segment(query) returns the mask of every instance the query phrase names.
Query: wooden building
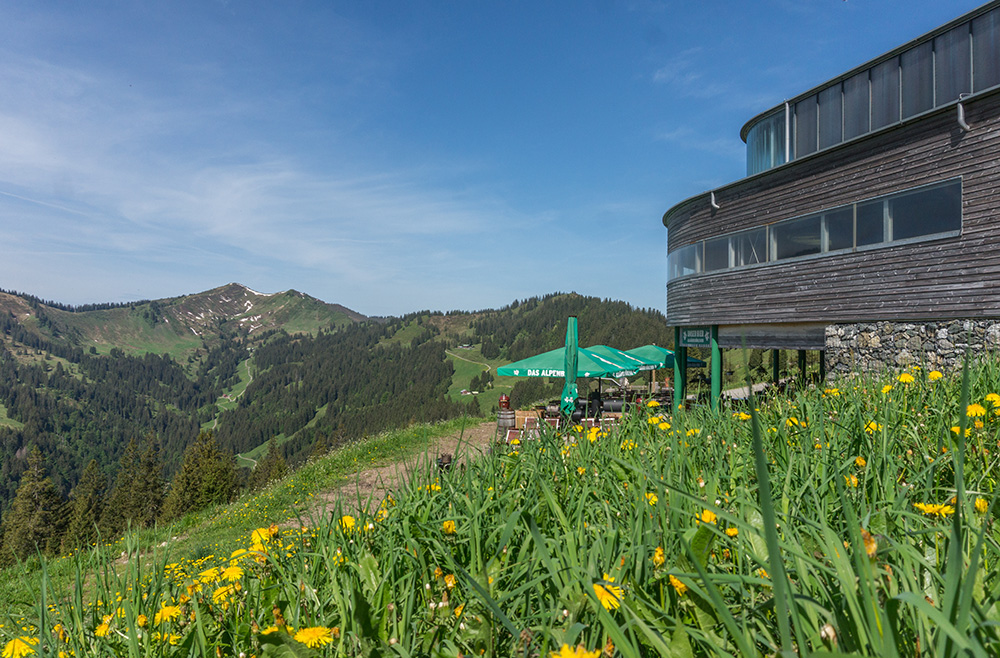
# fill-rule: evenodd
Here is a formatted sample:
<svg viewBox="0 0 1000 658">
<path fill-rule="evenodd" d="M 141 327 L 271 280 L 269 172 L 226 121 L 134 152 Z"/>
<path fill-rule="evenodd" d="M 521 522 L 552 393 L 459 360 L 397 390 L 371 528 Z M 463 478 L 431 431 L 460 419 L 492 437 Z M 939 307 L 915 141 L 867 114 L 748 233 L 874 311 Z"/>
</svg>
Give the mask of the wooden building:
<svg viewBox="0 0 1000 658">
<path fill-rule="evenodd" d="M 662 221 L 668 230 L 667 319 L 677 332 L 677 346 L 712 346 L 714 401 L 722 375 L 717 350 L 728 347 L 818 350 L 828 356 L 851 324 L 909 327 L 904 343 L 909 356 L 901 360 L 896 340 L 875 340 L 894 346 L 877 360 L 885 364 L 942 363 L 940 331 L 959 322 L 962 335 L 994 336 L 1000 345 L 1000 223 L 997 192 L 1000 188 L 1000 1 L 992 2 L 753 118 L 741 130 L 748 151 L 748 177 L 683 201 L 666 211 Z"/>
</svg>

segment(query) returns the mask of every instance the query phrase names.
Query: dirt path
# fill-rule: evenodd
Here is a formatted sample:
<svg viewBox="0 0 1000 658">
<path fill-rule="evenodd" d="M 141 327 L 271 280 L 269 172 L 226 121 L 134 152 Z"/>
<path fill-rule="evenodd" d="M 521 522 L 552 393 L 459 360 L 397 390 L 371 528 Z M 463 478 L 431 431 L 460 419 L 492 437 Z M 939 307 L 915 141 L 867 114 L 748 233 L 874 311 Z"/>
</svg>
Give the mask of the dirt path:
<svg viewBox="0 0 1000 658">
<path fill-rule="evenodd" d="M 449 454 L 453 456 L 452 468 L 456 468 L 468 459 L 474 459 L 486 452 L 494 441 L 497 427 L 494 421 L 477 424 L 469 424 L 463 433 L 458 432 L 433 439 L 427 449 L 397 462 L 360 471 L 351 476 L 349 482 L 335 489 L 315 494 L 311 512 L 321 512 L 333 509 L 339 501 L 345 512 L 356 511 L 363 507 L 375 509 L 389 491 L 396 489 L 407 480 L 413 469 L 423 464 L 435 462 L 439 456 Z"/>
</svg>

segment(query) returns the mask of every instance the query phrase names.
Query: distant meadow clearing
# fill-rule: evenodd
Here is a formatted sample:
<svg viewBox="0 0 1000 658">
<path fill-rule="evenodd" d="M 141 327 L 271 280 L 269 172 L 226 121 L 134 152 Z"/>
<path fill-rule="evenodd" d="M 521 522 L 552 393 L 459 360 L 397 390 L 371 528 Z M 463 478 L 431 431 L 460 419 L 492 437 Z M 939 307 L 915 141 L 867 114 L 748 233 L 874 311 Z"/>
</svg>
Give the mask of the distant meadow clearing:
<svg viewBox="0 0 1000 658">
<path fill-rule="evenodd" d="M 427 465 L 404 487 L 363 513 L 334 509 L 291 526 L 274 525 L 233 537 L 224 551 L 179 559 L 166 548 L 140 546 L 136 535 L 117 547 L 74 555 L 75 585 L 57 587 L 42 571 L 31 616 L 2 620 L 2 658 L 37 655 L 68 656 L 687 656 L 746 655 L 988 656 L 1000 654 L 1000 582 L 996 568 L 1000 552 L 994 497 L 1000 448 L 1000 365 L 989 360 L 964 374 L 914 368 L 876 378 L 854 376 L 828 388 L 757 400 L 755 408 L 672 410 L 654 405 L 634 409 L 608 432 L 580 428 L 507 447 L 446 472 Z"/>
</svg>

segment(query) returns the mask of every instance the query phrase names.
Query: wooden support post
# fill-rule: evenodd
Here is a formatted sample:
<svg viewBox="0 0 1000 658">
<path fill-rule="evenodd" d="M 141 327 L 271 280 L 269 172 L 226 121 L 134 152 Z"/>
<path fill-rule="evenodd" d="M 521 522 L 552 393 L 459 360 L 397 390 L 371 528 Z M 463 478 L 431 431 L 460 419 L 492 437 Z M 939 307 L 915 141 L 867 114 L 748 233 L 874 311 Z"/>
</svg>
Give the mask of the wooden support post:
<svg viewBox="0 0 1000 658">
<path fill-rule="evenodd" d="M 807 354 L 806 350 L 799 349 L 798 352 L 798 359 L 799 375 L 801 384 L 805 385 L 807 381 L 807 362 L 806 360 Z"/>
<path fill-rule="evenodd" d="M 711 330 L 711 396 L 710 401 L 712 410 L 717 411 L 719 407 L 719 401 L 721 396 L 722 384 L 722 353 L 718 341 L 718 325 L 712 325 Z"/>
<path fill-rule="evenodd" d="M 674 334 L 674 393 L 673 410 L 677 409 L 679 405 L 683 405 L 686 399 L 686 370 L 687 358 L 686 349 L 680 345 L 680 327 L 675 327 Z"/>
<path fill-rule="evenodd" d="M 772 349 L 772 382 L 775 386 L 779 383 L 780 377 L 780 365 L 781 349 Z"/>
</svg>

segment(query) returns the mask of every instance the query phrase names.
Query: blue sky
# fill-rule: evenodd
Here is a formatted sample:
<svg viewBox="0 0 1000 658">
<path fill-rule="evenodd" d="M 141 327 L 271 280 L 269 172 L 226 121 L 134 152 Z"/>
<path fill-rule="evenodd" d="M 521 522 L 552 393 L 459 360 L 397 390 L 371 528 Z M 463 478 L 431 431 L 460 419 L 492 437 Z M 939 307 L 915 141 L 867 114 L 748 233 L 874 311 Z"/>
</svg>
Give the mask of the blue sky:
<svg viewBox="0 0 1000 658">
<path fill-rule="evenodd" d="M 296 289 L 369 315 L 397 315 L 416 310 L 479 310 L 554 291 L 573 291 L 663 310 L 665 277 L 664 211 L 684 198 L 742 177 L 746 168 L 739 128 L 758 113 L 980 5 L 962 0 L 799 0 L 407 2 L 190 1 L 152 2 L 37 2 L 13 0 L 3 4 L 0 36 L 0 286 L 71 304 L 171 297 L 236 281 L 262 292 Z"/>
</svg>

